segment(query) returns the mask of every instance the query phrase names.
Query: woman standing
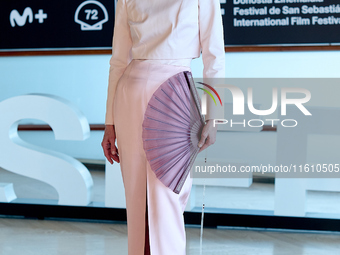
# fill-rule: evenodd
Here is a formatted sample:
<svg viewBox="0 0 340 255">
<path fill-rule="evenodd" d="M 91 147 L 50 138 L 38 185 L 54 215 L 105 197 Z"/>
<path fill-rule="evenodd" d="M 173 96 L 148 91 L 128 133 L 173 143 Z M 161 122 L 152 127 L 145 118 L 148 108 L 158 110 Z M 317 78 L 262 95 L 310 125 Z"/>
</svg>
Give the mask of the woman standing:
<svg viewBox="0 0 340 255">
<path fill-rule="evenodd" d="M 192 59 L 200 57 L 201 51 L 204 66 L 203 73 L 203 78 L 224 78 L 225 58 L 222 20 L 219 0 L 118 0 L 116 8 L 112 55 L 110 62 L 110 68 L 104 137 L 102 143 L 105 156 L 112 165 L 114 160 L 120 164 L 125 189 L 128 232 L 128 255 L 135 255 L 151 254 L 156 255 L 186 255 L 186 238 L 184 224 L 183 213 L 188 200 L 192 184 L 192 178 L 188 176 L 180 193 L 176 194 L 157 179 L 156 175 L 152 171 L 148 162 L 143 148 L 142 133 L 142 126 L 145 110 L 152 95 L 162 83 L 175 74 L 185 71 L 191 71 L 190 64 Z M 215 142 L 217 127 L 213 127 L 213 114 L 212 107 L 208 99 L 208 113 L 205 118 L 206 122 L 202 134 L 200 142 L 200 152 Z M 117 138 L 117 147 L 114 145 Z"/>
</svg>

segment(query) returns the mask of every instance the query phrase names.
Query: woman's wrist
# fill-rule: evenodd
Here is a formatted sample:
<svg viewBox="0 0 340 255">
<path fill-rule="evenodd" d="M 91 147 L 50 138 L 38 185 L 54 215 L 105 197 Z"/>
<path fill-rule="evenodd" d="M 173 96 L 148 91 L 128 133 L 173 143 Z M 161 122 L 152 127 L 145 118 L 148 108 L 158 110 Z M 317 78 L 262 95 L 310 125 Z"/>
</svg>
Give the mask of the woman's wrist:
<svg viewBox="0 0 340 255">
<path fill-rule="evenodd" d="M 112 124 L 105 124 L 105 129 L 114 129 L 114 125 Z"/>
<path fill-rule="evenodd" d="M 204 121 L 206 122 L 204 123 L 213 122 L 214 119 L 209 119 Z"/>
</svg>

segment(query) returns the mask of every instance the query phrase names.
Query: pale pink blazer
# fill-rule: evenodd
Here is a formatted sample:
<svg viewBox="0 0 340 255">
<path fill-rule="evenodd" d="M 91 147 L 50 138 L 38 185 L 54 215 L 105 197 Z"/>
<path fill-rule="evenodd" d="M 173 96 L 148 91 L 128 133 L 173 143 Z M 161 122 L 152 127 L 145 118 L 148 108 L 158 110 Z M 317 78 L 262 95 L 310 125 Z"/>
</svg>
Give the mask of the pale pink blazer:
<svg viewBox="0 0 340 255">
<path fill-rule="evenodd" d="M 113 102 L 117 84 L 125 69 L 132 59 L 179 59 L 198 58 L 202 52 L 203 66 L 203 78 L 223 78 L 225 75 L 225 58 L 223 29 L 221 12 L 219 0 L 118 0 L 116 8 L 114 31 L 112 49 L 112 56 L 110 60 L 110 66 L 108 92 L 106 110 L 105 125 L 114 125 L 113 114 Z M 212 118 L 207 110 L 206 120 Z M 211 108 L 209 99 L 207 109 Z"/>
</svg>

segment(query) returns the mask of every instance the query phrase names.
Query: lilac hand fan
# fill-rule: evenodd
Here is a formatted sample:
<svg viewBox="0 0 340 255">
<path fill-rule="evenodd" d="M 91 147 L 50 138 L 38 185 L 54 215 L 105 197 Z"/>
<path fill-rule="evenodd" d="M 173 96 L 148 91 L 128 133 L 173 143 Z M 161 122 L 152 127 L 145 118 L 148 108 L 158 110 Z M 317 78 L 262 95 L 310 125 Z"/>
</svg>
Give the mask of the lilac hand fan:
<svg viewBox="0 0 340 255">
<path fill-rule="evenodd" d="M 152 170 L 163 184 L 168 187 L 178 195 L 184 183 L 197 156 L 199 149 L 198 144 L 204 124 L 204 120 L 201 111 L 200 99 L 194 84 L 191 72 L 185 71 L 174 75 L 159 86 L 150 99 L 144 116 L 142 137 L 143 139 L 143 145 L 147 159 L 150 164 Z"/>
</svg>

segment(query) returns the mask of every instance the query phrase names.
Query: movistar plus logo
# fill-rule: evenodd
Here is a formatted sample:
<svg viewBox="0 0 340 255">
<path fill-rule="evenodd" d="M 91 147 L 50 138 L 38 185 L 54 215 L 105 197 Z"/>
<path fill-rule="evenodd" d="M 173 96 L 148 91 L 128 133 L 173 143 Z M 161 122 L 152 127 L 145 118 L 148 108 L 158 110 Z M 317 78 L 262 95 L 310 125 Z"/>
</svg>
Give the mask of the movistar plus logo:
<svg viewBox="0 0 340 255">
<path fill-rule="evenodd" d="M 27 17 L 30 24 L 31 23 L 33 22 L 33 13 L 31 8 L 30 7 L 26 7 L 22 15 L 21 16 L 17 10 L 12 10 L 10 14 L 10 22 L 12 27 L 15 27 L 16 23 L 19 26 L 24 26 L 26 23 Z"/>
<path fill-rule="evenodd" d="M 27 19 L 29 23 L 33 23 L 33 19 L 35 18 L 40 23 L 44 23 L 44 20 L 47 19 L 47 15 L 48 14 L 44 13 L 43 9 L 39 9 L 38 14 L 37 12 L 34 16 L 32 10 L 30 7 L 26 7 L 22 15 L 15 9 L 11 11 L 10 16 L 10 23 L 12 27 L 15 27 L 16 25 L 21 27 L 25 25 L 27 21 Z"/>
</svg>

